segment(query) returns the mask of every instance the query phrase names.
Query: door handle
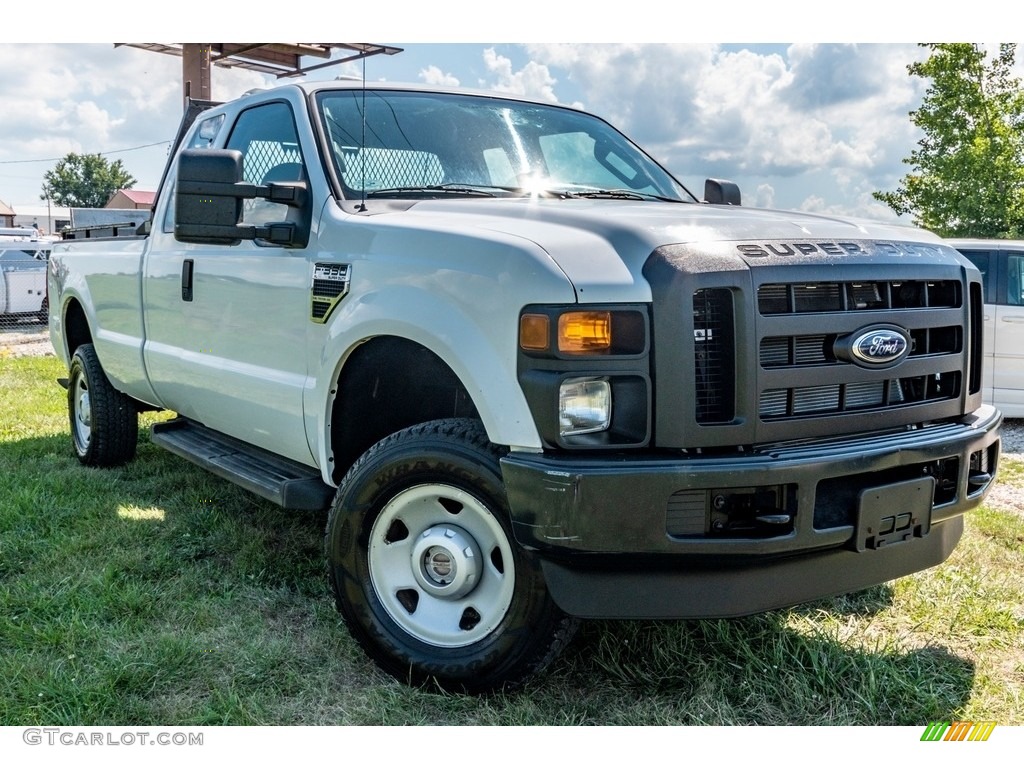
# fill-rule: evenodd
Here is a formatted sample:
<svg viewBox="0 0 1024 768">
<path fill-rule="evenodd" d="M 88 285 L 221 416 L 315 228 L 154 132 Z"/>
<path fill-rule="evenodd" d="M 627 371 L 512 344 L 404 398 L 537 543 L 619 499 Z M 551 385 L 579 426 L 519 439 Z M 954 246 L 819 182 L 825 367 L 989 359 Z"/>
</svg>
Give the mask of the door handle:
<svg viewBox="0 0 1024 768">
<path fill-rule="evenodd" d="M 1001 318 L 1003 322 L 1012 323 L 1024 323 L 1024 316 L 1005 316 Z"/>
<path fill-rule="evenodd" d="M 191 302 L 193 299 L 193 273 L 194 259 L 187 259 L 183 262 L 181 278 L 181 297 L 183 301 Z"/>
</svg>

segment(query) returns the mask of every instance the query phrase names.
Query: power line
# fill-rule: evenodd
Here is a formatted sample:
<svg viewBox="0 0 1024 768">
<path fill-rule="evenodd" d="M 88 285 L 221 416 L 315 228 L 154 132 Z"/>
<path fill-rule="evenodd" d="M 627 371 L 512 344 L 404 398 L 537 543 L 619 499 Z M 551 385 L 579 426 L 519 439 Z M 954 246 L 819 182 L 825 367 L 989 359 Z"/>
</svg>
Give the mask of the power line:
<svg viewBox="0 0 1024 768">
<path fill-rule="evenodd" d="M 127 148 L 94 153 L 75 153 L 78 154 L 93 154 L 102 156 L 127 152 L 148 148 L 161 145 L 168 145 L 172 143 L 170 140 L 163 141 Z M 28 160 L 0 160 L 0 165 L 23 164 L 45 162 L 56 162 L 64 159 L 66 155 L 61 157 L 47 158 Z"/>
</svg>

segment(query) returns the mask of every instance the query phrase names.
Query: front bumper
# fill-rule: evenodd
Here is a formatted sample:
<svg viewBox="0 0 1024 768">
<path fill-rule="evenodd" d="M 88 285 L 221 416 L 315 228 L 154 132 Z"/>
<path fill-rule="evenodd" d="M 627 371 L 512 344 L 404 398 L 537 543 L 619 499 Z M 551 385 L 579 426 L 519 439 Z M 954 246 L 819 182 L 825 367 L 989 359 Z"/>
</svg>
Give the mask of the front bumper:
<svg viewBox="0 0 1024 768">
<path fill-rule="evenodd" d="M 860 589 L 936 565 L 947 558 L 962 534 L 962 513 L 980 504 L 994 478 L 998 460 L 1001 413 L 987 405 L 958 422 L 866 437 L 784 443 L 726 456 L 624 457 L 617 459 L 512 453 L 501 461 L 515 535 L 519 544 L 540 554 L 553 598 L 566 612 L 583 617 L 687 618 L 743 615 Z M 766 496 L 774 498 L 777 509 L 748 519 L 769 518 L 769 524 L 732 527 L 715 508 L 720 498 L 738 506 Z"/>
</svg>

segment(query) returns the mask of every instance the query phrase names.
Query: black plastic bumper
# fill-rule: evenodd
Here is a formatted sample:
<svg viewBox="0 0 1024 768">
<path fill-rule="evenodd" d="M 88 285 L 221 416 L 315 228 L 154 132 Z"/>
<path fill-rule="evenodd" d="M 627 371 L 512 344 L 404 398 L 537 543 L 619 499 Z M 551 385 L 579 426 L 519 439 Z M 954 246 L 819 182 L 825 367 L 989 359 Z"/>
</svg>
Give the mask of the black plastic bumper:
<svg viewBox="0 0 1024 768">
<path fill-rule="evenodd" d="M 583 617 L 688 618 L 744 615 L 860 589 L 936 565 L 946 559 L 962 535 L 962 513 L 980 504 L 994 477 L 998 456 L 999 411 L 985 406 L 962 421 L 891 434 L 774 446 L 727 457 L 624 457 L 617 460 L 514 453 L 501 460 L 517 542 L 542 556 L 548 585 L 556 602 L 567 612 Z M 790 521 L 779 534 L 715 531 L 710 523 L 715 494 L 721 489 L 787 488 Z M 668 523 L 672 499 L 701 499 L 707 494 L 707 526 L 680 534 Z M 819 514 L 828 493 L 846 497 L 850 509 L 838 518 Z M 942 494 L 933 475 L 940 469 L 952 474 L 941 479 Z"/>
</svg>

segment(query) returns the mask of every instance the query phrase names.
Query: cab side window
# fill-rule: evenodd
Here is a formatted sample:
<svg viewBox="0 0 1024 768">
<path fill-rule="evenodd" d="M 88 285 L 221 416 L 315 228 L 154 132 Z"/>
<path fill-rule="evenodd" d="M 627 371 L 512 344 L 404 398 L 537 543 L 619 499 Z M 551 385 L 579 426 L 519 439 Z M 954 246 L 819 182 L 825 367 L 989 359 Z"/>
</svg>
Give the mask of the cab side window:
<svg viewBox="0 0 1024 768">
<path fill-rule="evenodd" d="M 1007 259 L 1007 303 L 1014 306 L 1024 306 L 1024 254 L 1008 254 Z"/>
<path fill-rule="evenodd" d="M 201 121 L 198 126 L 188 146 L 191 149 L 206 149 L 212 146 L 225 120 L 225 115 L 221 114 L 214 117 Z"/>
<path fill-rule="evenodd" d="M 291 107 L 285 102 L 273 102 L 248 109 L 239 115 L 225 148 L 239 150 L 243 156 L 243 177 L 246 182 L 257 184 L 268 184 L 274 182 L 304 181 L 307 177 Z M 254 200 L 245 202 L 243 222 L 249 225 L 261 225 L 271 222 L 288 220 L 289 206 L 264 200 Z"/>
</svg>

